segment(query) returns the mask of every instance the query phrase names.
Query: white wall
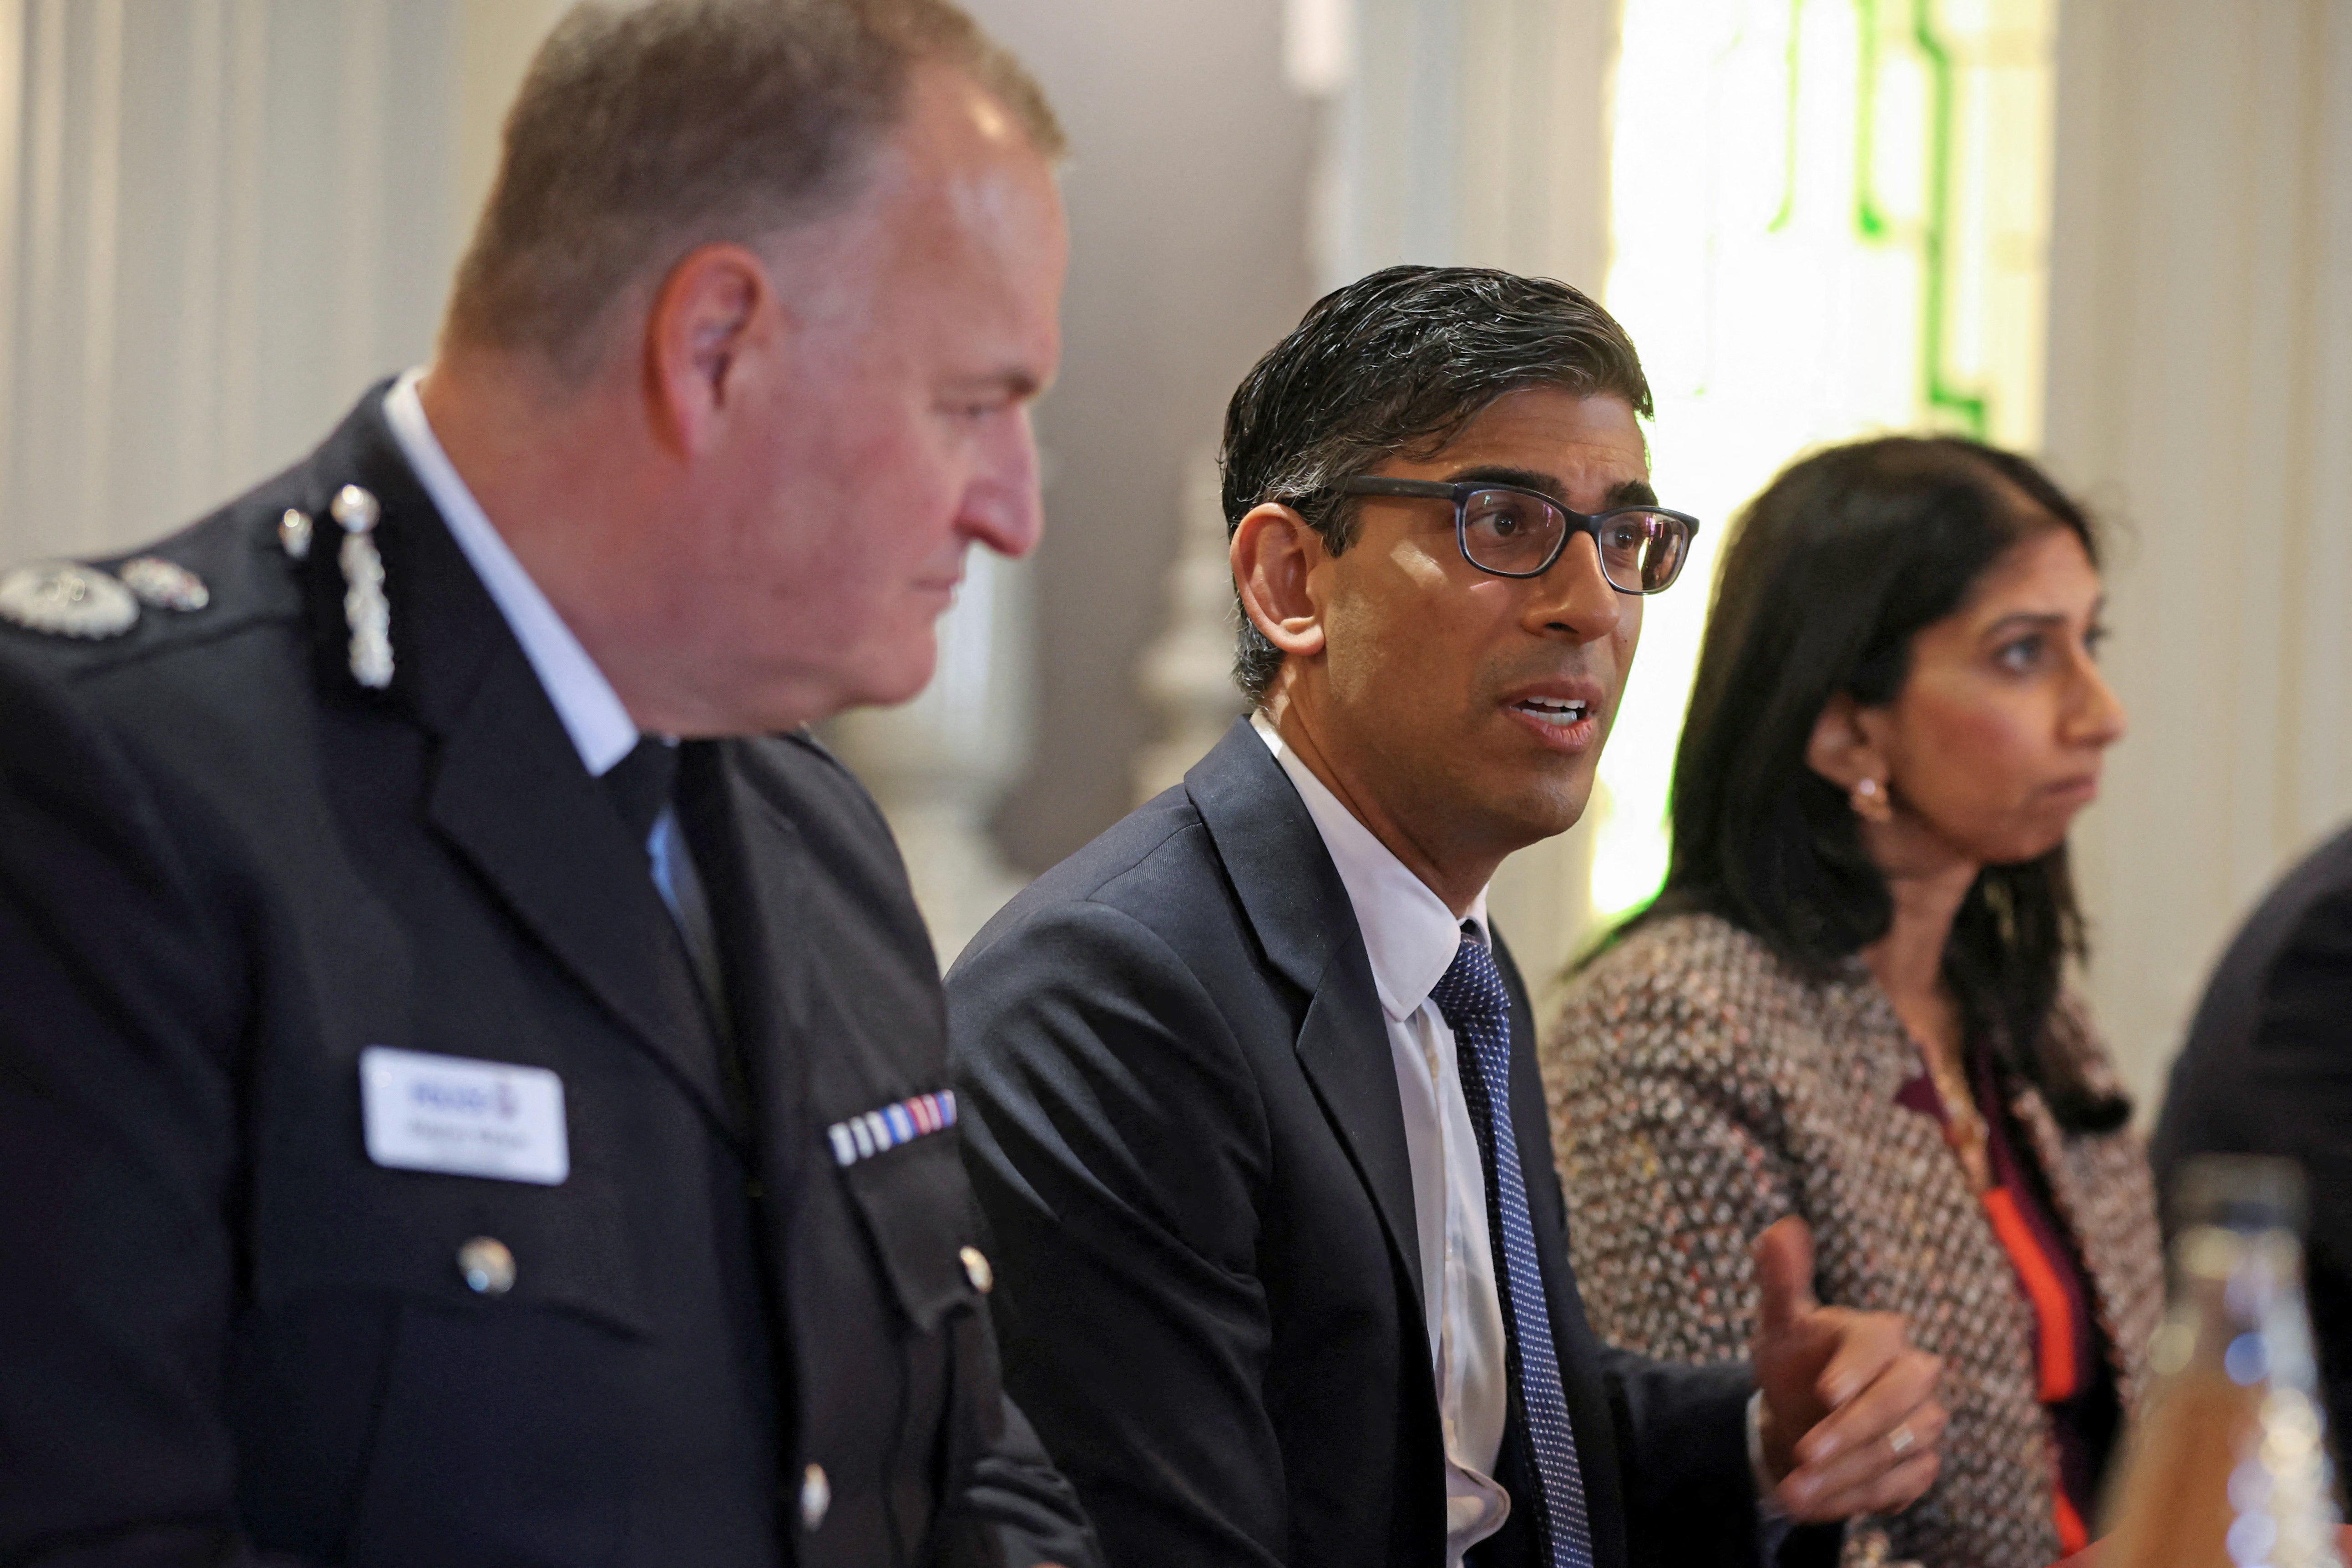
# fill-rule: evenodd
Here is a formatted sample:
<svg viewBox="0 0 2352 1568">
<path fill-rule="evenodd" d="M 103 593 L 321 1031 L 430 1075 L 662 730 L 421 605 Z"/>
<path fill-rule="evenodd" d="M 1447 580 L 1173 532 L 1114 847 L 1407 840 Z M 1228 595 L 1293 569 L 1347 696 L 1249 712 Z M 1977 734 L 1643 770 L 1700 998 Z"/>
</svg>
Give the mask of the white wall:
<svg viewBox="0 0 2352 1568">
<path fill-rule="evenodd" d="M 974 15 L 1032 68 L 1054 103 L 1072 141 L 1063 184 L 1073 237 L 1061 378 L 1036 415 L 1045 461 L 1046 531 L 1033 569 L 1037 630 L 1035 748 L 997 819 L 1002 841 L 1015 865 L 1041 871 L 1102 831 L 1132 805 L 1134 760 L 1162 726 L 1138 687 L 1142 653 L 1167 623 L 1167 576 L 1182 536 L 1187 468 L 1202 444 L 1217 439 L 1226 402 L 1246 369 L 1297 321 L 1313 297 L 1307 239 L 1312 109 L 1284 80 L 1282 0 L 966 0 Z"/>
<path fill-rule="evenodd" d="M 2062 12 L 2047 449 L 2053 467 L 2116 526 L 2109 581 L 2115 634 L 2106 665 L 2132 713 L 2133 733 L 2112 755 L 2105 797 L 2077 833 L 2083 883 L 2097 927 L 2092 994 L 2145 1105 L 2151 1104 L 2212 961 L 2246 910 L 2283 867 L 2352 810 L 2352 6 L 2340 0 L 2066 0 Z"/>
</svg>

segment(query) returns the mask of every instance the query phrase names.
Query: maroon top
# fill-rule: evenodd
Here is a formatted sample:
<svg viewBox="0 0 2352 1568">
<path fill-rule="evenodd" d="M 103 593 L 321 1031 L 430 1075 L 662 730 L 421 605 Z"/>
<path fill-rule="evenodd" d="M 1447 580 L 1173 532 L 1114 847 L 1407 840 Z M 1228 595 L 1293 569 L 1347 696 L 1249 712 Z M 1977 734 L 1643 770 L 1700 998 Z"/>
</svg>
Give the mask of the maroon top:
<svg viewBox="0 0 2352 1568">
<path fill-rule="evenodd" d="M 2020 1289 L 2035 1310 L 2038 1331 L 2036 1358 L 2042 1400 L 2049 1415 L 2057 1464 L 2061 1538 L 2074 1551 L 2095 1508 L 2100 1479 L 2114 1447 L 2120 1421 L 2120 1400 L 2078 1249 L 2054 1210 L 2045 1178 L 2013 1121 L 1992 1064 L 1986 1053 L 1974 1052 L 1972 1078 L 1977 1108 L 1987 1126 L 1987 1162 L 1993 1186 L 1983 1197 L 1990 1220 L 2019 1278 Z M 1930 1076 L 1924 1070 L 1897 1091 L 1897 1103 L 1949 1125 L 1943 1100 Z"/>
</svg>

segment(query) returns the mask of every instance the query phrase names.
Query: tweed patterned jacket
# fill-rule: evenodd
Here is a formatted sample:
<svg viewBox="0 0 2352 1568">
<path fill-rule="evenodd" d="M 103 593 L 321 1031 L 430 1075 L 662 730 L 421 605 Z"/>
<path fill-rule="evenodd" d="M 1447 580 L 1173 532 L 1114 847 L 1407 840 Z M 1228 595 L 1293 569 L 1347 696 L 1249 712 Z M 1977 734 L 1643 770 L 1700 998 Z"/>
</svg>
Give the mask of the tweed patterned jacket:
<svg viewBox="0 0 2352 1568">
<path fill-rule="evenodd" d="M 1664 1359 L 1700 1362 L 1743 1356 L 1755 1322 L 1749 1243 L 1773 1220 L 1793 1212 L 1811 1222 L 1816 1243 L 1816 1290 L 1823 1301 L 1906 1315 L 1915 1342 L 1946 1360 L 1942 1397 L 1951 1415 L 1941 1476 L 1927 1496 L 1901 1515 L 1860 1524 L 1849 1533 L 1848 1563 L 1913 1558 L 1931 1568 L 2043 1568 L 2061 1555 L 2053 1519 L 2054 1451 L 2036 1390 L 2036 1321 L 1969 1181 L 1933 1119 L 1896 1104 L 1897 1089 L 1921 1071 L 1921 1058 L 1883 991 L 1856 958 L 1828 984 L 1813 984 L 1728 921 L 1698 915 L 1664 918 L 1639 930 L 1578 976 L 1541 1049 L 1555 1142 L 1570 1205 L 1572 1260 L 1593 1326 L 1608 1342 Z M 2162 1267 L 2150 1173 L 2136 1136 L 2063 1133 L 2038 1092 L 2018 1085 L 2011 1108 L 2081 1255 L 2126 1413 L 2139 1390 L 2143 1355 L 2162 1308 Z M 2071 1002 L 2063 1021 L 2090 1074 L 2112 1072 L 2103 1048 Z"/>
</svg>

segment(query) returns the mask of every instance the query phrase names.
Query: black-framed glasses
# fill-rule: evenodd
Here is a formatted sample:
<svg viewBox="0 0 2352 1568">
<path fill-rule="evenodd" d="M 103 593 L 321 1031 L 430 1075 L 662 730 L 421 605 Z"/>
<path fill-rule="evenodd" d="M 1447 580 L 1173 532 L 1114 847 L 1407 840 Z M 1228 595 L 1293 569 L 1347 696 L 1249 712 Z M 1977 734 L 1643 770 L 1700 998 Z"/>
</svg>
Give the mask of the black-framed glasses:
<svg viewBox="0 0 2352 1568">
<path fill-rule="evenodd" d="M 1688 514 L 1651 506 L 1619 507 L 1591 515 L 1573 512 L 1542 492 L 1485 481 L 1453 482 L 1366 476 L 1340 481 L 1332 488 L 1343 494 L 1447 499 L 1454 504 L 1458 545 L 1466 562 L 1483 572 L 1505 577 L 1528 578 L 1541 575 L 1558 561 L 1573 534 L 1591 534 L 1604 578 L 1619 593 L 1654 595 L 1671 585 L 1687 559 L 1700 521 Z"/>
</svg>

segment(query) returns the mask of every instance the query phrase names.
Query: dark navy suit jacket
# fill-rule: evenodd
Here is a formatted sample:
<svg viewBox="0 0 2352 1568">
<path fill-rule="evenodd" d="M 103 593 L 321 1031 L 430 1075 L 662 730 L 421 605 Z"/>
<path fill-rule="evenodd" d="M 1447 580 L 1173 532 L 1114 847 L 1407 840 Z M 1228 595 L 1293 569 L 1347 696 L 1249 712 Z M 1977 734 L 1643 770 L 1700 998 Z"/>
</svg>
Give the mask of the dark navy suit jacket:
<svg viewBox="0 0 2352 1568">
<path fill-rule="evenodd" d="M 1262 741 L 1242 722 L 1186 777 L 1016 897 L 967 949 L 948 978 L 954 1067 L 967 1118 L 966 1159 L 993 1232 L 999 1283 L 993 1299 L 1009 1385 L 1061 1462 L 1121 1568 L 1346 1568 L 1444 1562 L 1444 1468 L 1403 1119 L 1383 1015 L 1349 898 L 1304 804 Z M 1572 1277 L 1526 989 L 1497 941 L 1512 998 L 1511 1100 L 1601 1568 L 1651 1562 L 1756 1568 L 1759 1539 L 1743 1415 L 1753 1384 L 1747 1367 L 1673 1368 L 1604 1349 L 1589 1330 Z M 1532 1565 L 1537 1556 L 1523 1508 L 1473 1561 Z M 1525 1496 L 1524 1423 L 1512 1411 L 1497 1479 Z M 1792 1552 L 1833 1549 L 1834 1538 L 1801 1531 Z"/>
</svg>

